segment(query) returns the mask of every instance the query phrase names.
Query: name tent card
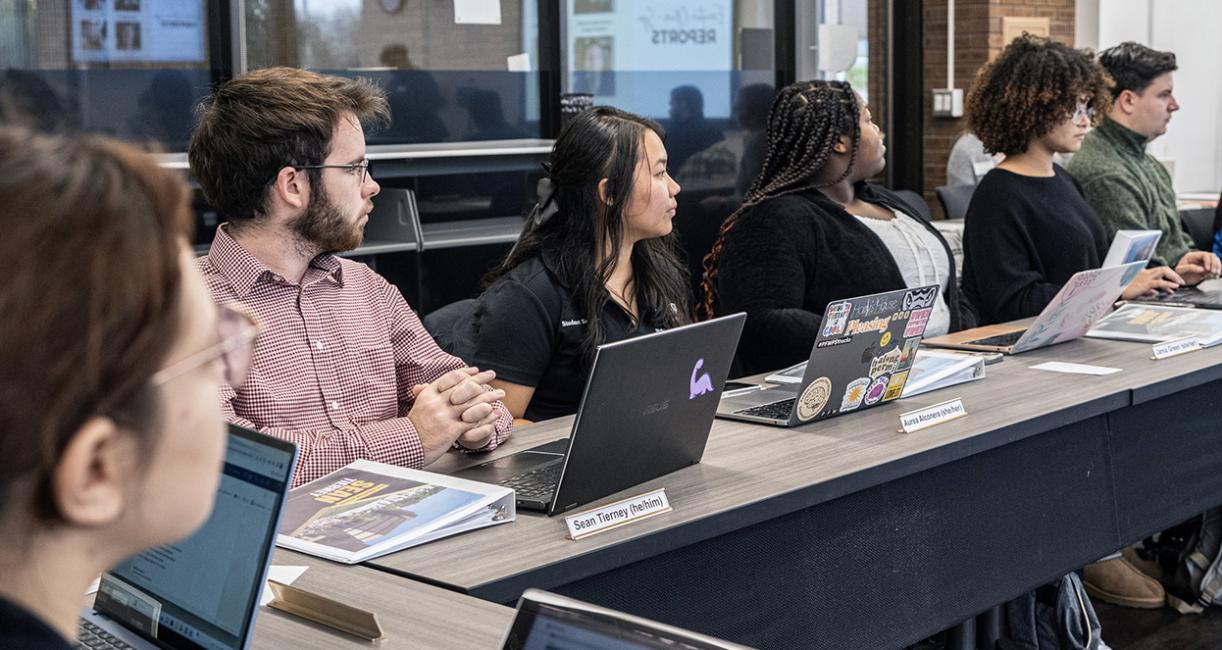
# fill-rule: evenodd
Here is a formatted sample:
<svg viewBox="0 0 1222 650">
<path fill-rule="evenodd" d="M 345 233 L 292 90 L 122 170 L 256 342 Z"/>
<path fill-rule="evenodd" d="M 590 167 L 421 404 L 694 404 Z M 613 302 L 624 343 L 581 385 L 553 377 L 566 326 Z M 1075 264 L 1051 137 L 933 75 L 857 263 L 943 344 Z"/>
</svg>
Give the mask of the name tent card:
<svg viewBox="0 0 1222 650">
<path fill-rule="evenodd" d="M 1196 337 L 1189 337 L 1155 344 L 1152 346 L 1153 360 L 1159 360 L 1202 349 L 1202 346 Z"/>
<path fill-rule="evenodd" d="M 660 489 L 634 497 L 565 517 L 570 539 L 576 540 L 626 524 L 667 512 L 672 510 L 664 490 Z"/>
<path fill-rule="evenodd" d="M 900 414 L 901 433 L 912 433 L 939 424 L 966 416 L 967 412 L 960 398 L 943 402 L 927 407 Z"/>
</svg>

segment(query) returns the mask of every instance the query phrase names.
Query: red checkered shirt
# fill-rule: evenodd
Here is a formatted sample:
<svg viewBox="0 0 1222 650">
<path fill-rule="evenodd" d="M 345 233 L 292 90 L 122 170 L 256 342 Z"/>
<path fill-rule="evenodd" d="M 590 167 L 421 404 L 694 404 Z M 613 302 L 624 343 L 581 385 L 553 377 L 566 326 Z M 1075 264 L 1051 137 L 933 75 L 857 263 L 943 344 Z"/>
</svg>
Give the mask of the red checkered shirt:
<svg viewBox="0 0 1222 650">
<path fill-rule="evenodd" d="M 417 431 L 407 416 L 414 402 L 412 385 L 429 383 L 448 371 L 464 367 L 463 361 L 440 350 L 398 290 L 364 264 L 330 255 L 315 257 L 299 284 L 281 278 L 220 228 L 207 255 L 196 260 L 215 301 L 222 304 L 237 302 L 245 306 L 265 326 L 256 348 L 250 374 L 241 392 L 223 384 L 219 395 L 228 421 L 294 442 L 300 451 L 294 485 L 310 481 L 359 459 L 367 459 L 420 469 L 425 456 Z M 512 416 L 501 402 L 496 402 L 496 432 L 485 450 L 494 448 L 511 434 Z"/>
</svg>

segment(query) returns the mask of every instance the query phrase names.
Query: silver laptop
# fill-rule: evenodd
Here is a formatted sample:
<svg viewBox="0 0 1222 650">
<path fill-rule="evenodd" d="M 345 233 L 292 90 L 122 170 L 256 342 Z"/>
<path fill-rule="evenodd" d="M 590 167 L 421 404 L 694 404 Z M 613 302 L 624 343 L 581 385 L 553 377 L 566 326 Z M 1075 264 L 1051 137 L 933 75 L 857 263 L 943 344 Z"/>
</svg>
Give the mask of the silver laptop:
<svg viewBox="0 0 1222 650">
<path fill-rule="evenodd" d="M 975 328 L 924 340 L 926 346 L 1016 354 L 1082 337 L 1097 321 L 1110 312 L 1112 304 L 1118 299 L 1128 285 L 1147 264 L 1144 260 L 1118 266 L 1082 271 L 1071 277 L 1030 326 L 994 325 Z"/>
<path fill-rule="evenodd" d="M 747 646 L 740 645 L 536 589 L 528 589 L 519 600 L 515 618 L 500 647 L 504 650 L 748 650 Z"/>
<path fill-rule="evenodd" d="M 292 443 L 230 425 L 227 452 L 212 515 L 198 531 L 183 541 L 151 549 L 127 559 L 102 576 L 93 608 L 83 609 L 80 624 L 80 647 L 192 650 L 243 650 L 250 645 L 259 598 L 271 558 L 275 536 L 295 465 L 296 447 Z"/>
</svg>

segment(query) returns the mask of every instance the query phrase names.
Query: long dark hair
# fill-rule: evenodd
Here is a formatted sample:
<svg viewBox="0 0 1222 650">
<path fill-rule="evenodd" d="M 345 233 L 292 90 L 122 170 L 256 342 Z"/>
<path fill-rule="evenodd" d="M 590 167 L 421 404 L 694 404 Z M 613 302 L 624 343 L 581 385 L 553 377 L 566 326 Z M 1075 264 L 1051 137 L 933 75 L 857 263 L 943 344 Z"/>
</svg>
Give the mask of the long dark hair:
<svg viewBox="0 0 1222 650">
<path fill-rule="evenodd" d="M 624 209 L 633 191 L 633 180 L 641 159 L 646 129 L 663 136 L 663 128 L 654 121 L 610 107 L 594 107 L 575 116 L 561 132 L 553 148 L 547 169 L 551 186 L 527 222 L 518 241 L 501 265 L 488 276 L 489 283 L 546 249 L 558 256 L 560 271 L 570 286 L 577 309 L 583 313 L 588 324 L 581 352 L 589 363 L 597 346 L 606 339 L 600 316 L 610 297 L 604 285 L 618 262 L 624 234 Z M 687 323 L 691 293 L 685 269 L 676 252 L 674 232 L 666 236 L 639 241 L 634 245 L 631 259 L 639 321 L 669 328 Z M 606 205 L 599 199 L 598 185 L 605 177 L 610 204 Z M 606 258 L 599 259 L 608 242 L 610 251 Z"/>
<path fill-rule="evenodd" d="M 717 267 L 727 234 L 745 211 L 770 199 L 816 187 L 814 179 L 831 158 L 834 146 L 842 136 L 849 135 L 852 143 L 848 166 L 842 176 L 823 186 L 837 184 L 851 173 L 860 141 L 860 110 L 855 93 L 848 82 L 816 80 L 795 83 L 783 88 L 774 99 L 769 117 L 767 133 L 768 143 L 767 153 L 760 173 L 746 194 L 742 205 L 723 222 L 717 239 L 704 261 L 702 317 L 711 318 L 715 315 Z"/>
</svg>

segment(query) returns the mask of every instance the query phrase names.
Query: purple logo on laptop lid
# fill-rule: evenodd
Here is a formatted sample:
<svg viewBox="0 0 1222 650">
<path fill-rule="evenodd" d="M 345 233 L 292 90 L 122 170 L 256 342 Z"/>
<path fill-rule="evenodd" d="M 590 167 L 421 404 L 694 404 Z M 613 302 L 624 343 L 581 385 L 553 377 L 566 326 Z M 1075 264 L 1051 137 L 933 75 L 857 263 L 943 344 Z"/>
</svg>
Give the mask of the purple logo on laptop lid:
<svg viewBox="0 0 1222 650">
<path fill-rule="evenodd" d="M 696 376 L 704 364 L 704 359 L 700 358 L 695 364 L 692 370 L 690 380 L 690 395 L 689 400 L 714 391 L 709 373 L 701 373 L 699 377 Z"/>
</svg>

